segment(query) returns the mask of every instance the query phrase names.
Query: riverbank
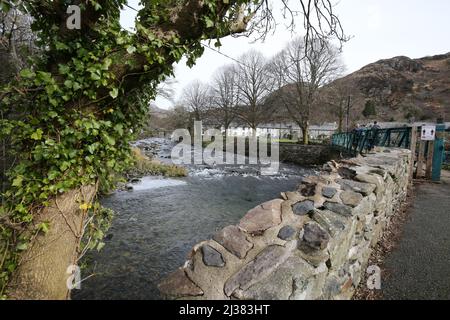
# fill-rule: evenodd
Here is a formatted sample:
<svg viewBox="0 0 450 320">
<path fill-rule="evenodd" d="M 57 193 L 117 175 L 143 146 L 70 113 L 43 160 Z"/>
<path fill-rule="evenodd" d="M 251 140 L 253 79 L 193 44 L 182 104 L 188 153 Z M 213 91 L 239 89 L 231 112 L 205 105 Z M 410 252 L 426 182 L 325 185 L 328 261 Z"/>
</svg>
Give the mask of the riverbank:
<svg viewBox="0 0 450 320">
<path fill-rule="evenodd" d="M 143 178 L 148 177 L 178 178 L 187 176 L 188 172 L 186 168 L 178 166 L 172 164 L 164 163 L 157 159 L 149 157 L 148 155 L 144 154 L 144 151 L 137 147 L 133 147 L 132 150 L 135 163 L 133 167 L 123 174 L 123 181 L 118 183 L 117 190 L 122 191 L 126 190 L 127 191 L 133 190 L 135 184 L 141 182 Z"/>
<path fill-rule="evenodd" d="M 128 192 L 116 192 L 101 199 L 102 205 L 115 211 L 116 215 L 105 241 L 106 245 L 100 252 L 89 252 L 89 268 L 82 271 L 82 279 L 93 275 L 83 283 L 80 291 L 74 291 L 72 299 L 161 299 L 156 285 L 172 270 L 184 262 L 192 246 L 203 239 L 210 237 L 226 225 L 236 224 L 243 214 L 260 203 L 279 197 L 280 193 L 287 190 L 295 190 L 303 177 L 318 174 L 315 170 L 281 163 L 279 173 L 273 176 L 261 176 L 260 168 L 251 165 L 229 166 L 219 166 L 195 165 L 187 166 L 188 176 L 179 178 L 153 177 L 145 177 L 133 185 L 133 189 Z M 171 143 L 162 142 L 155 148 L 153 140 L 137 143 L 145 155 L 153 156 L 165 164 L 170 164 Z"/>
</svg>

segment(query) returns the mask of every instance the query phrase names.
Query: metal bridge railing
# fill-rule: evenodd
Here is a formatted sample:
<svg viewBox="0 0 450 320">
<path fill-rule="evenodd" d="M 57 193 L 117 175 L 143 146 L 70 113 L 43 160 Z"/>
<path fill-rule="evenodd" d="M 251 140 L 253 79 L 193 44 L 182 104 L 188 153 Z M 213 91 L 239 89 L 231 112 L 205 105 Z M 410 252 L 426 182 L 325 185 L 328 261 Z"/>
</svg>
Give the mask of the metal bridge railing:
<svg viewBox="0 0 450 320">
<path fill-rule="evenodd" d="M 335 134 L 332 137 L 332 143 L 333 145 L 344 149 L 355 154 L 369 152 L 374 146 L 387 147 L 395 147 L 409 149 L 411 142 L 411 135 L 412 127 L 405 127 L 403 128 L 377 129 L 366 129 L 347 133 Z"/>
</svg>

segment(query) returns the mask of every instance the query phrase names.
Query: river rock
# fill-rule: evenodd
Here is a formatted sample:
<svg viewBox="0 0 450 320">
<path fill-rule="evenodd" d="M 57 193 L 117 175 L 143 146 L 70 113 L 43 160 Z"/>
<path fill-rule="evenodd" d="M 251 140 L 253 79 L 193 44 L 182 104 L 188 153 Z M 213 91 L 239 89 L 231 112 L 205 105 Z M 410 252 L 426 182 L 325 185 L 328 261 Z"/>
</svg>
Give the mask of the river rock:
<svg viewBox="0 0 450 320">
<path fill-rule="evenodd" d="M 274 245 L 266 248 L 252 261 L 240 270 L 225 283 L 224 289 L 227 296 L 231 296 L 235 290 L 239 289 L 244 290 L 248 289 L 249 287 L 263 279 L 286 261 L 292 251 L 293 248 Z"/>
<path fill-rule="evenodd" d="M 249 233 L 254 234 L 259 234 L 273 227 L 280 225 L 282 221 L 281 218 L 281 205 L 284 200 L 278 199 L 263 204 L 249 211 L 245 217 L 240 221 L 239 227 Z"/>
<path fill-rule="evenodd" d="M 260 280 L 256 283 L 246 290 L 239 290 L 233 293 L 233 297 L 237 297 L 241 300 L 267 300 L 273 301 L 276 300 L 280 300 L 285 301 L 294 298 L 293 290 L 299 289 L 303 289 L 303 287 L 300 288 L 293 283 L 298 279 L 304 280 L 309 284 L 308 279 L 313 279 L 315 268 L 309 264 L 298 255 L 294 255 L 290 257 L 268 276 L 265 278 Z M 306 294 L 305 298 L 310 298 L 310 296 Z M 301 274 L 297 271 L 302 270 Z"/>
<path fill-rule="evenodd" d="M 293 206 L 293 210 L 294 214 L 301 216 L 303 216 L 308 214 L 314 211 L 315 207 L 314 206 L 314 202 L 310 200 L 307 200 L 296 204 Z"/>
<path fill-rule="evenodd" d="M 285 241 L 293 240 L 295 238 L 296 230 L 291 226 L 285 226 L 279 231 L 278 238 Z"/>
<path fill-rule="evenodd" d="M 324 250 L 327 248 L 330 238 L 329 234 L 318 224 L 314 222 L 309 222 L 311 223 L 306 224 L 303 230 L 302 242 L 314 250 Z"/>
<path fill-rule="evenodd" d="M 324 205 L 325 209 L 342 215 L 347 217 L 351 217 L 352 215 L 352 208 L 346 205 L 337 203 L 327 202 Z"/>
<path fill-rule="evenodd" d="M 201 249 L 202 251 L 203 261 L 206 266 L 217 267 L 223 267 L 225 266 L 225 262 L 221 253 L 216 250 L 210 246 L 208 245 L 204 245 Z"/>
<path fill-rule="evenodd" d="M 313 249 L 306 244 L 306 243 L 301 241 L 299 244 L 298 248 L 300 253 L 300 257 L 316 268 L 318 268 L 323 265 L 330 259 L 330 255 L 329 254 L 326 250 L 322 251 L 318 251 Z"/>
<path fill-rule="evenodd" d="M 302 184 L 299 187 L 299 191 L 302 196 L 307 197 L 311 197 L 315 195 L 316 191 L 317 184 L 313 182 L 306 181 L 304 177 Z"/>
<path fill-rule="evenodd" d="M 252 249 L 253 245 L 252 243 L 248 241 L 246 235 L 238 227 L 234 226 L 230 226 L 223 229 L 216 234 L 213 239 L 221 245 L 228 251 L 236 256 L 241 259 L 245 258 L 248 252 Z"/>
<path fill-rule="evenodd" d="M 377 174 L 372 175 L 366 174 L 358 174 L 355 179 L 358 181 L 363 183 L 367 183 L 376 185 L 376 189 L 375 192 L 380 192 L 383 184 L 384 184 L 384 180 L 383 178 L 384 174 L 381 174 L 381 176 Z"/>
<path fill-rule="evenodd" d="M 376 188 L 376 185 L 349 180 L 342 179 L 338 179 L 336 182 L 342 186 L 345 191 L 352 191 L 356 192 L 361 193 L 366 196 L 371 195 L 369 194 L 373 193 Z"/>
<path fill-rule="evenodd" d="M 324 187 L 322 190 L 322 195 L 327 198 L 330 199 L 331 199 L 336 195 L 337 191 L 335 188 L 328 187 Z"/>
<path fill-rule="evenodd" d="M 204 292 L 188 278 L 183 269 L 179 269 L 173 273 L 163 280 L 158 286 L 158 288 L 163 295 L 171 298 L 192 297 L 200 296 L 204 294 Z"/>
<path fill-rule="evenodd" d="M 343 216 L 338 214 L 331 211 L 324 211 L 316 210 L 311 218 L 316 222 L 330 234 L 334 238 L 340 233 L 345 230 L 347 222 L 347 218 L 343 217 Z"/>
<path fill-rule="evenodd" d="M 353 207 L 355 207 L 359 205 L 363 199 L 363 198 L 362 194 L 351 191 L 345 191 L 340 194 L 341 201 L 342 199 L 343 204 Z"/>
</svg>

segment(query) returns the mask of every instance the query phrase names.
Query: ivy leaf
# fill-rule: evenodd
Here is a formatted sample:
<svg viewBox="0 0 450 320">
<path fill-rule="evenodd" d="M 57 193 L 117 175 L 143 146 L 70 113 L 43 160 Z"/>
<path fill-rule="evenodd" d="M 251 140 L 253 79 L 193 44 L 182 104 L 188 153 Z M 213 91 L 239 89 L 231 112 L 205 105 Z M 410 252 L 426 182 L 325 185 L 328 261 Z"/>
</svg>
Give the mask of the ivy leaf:
<svg viewBox="0 0 450 320">
<path fill-rule="evenodd" d="M 50 171 L 48 175 L 48 179 L 51 181 L 56 179 L 59 174 L 59 172 L 57 171 Z"/>
<path fill-rule="evenodd" d="M 58 105 L 58 101 L 57 100 L 53 98 L 49 98 L 49 100 L 50 104 L 54 106 L 55 107 L 59 106 Z"/>
<path fill-rule="evenodd" d="M 70 68 L 66 65 L 60 64 L 59 67 L 59 72 L 62 74 L 68 74 L 70 72 Z"/>
<path fill-rule="evenodd" d="M 67 45 L 61 42 L 56 42 L 55 46 L 57 51 L 62 50 L 67 50 L 70 48 Z"/>
<path fill-rule="evenodd" d="M 114 159 L 110 159 L 112 160 L 108 160 L 107 163 L 107 167 L 109 168 L 113 168 L 115 164 L 116 163 Z"/>
<path fill-rule="evenodd" d="M 108 70 L 112 63 L 112 60 L 110 58 L 106 58 L 103 64 L 102 69 L 106 71 L 107 70 Z"/>
<path fill-rule="evenodd" d="M 97 247 L 97 251 L 100 251 L 104 248 L 105 244 L 104 242 L 99 242 L 101 243 L 98 243 Z"/>
<path fill-rule="evenodd" d="M 64 83 L 64 85 L 68 88 L 73 88 L 73 82 L 70 80 L 66 80 Z"/>
<path fill-rule="evenodd" d="M 90 145 L 88 146 L 88 150 L 91 154 L 95 154 L 94 153 L 96 149 L 96 148 L 95 144 Z"/>
<path fill-rule="evenodd" d="M 22 176 L 20 176 L 16 177 L 13 181 L 12 186 L 16 187 L 20 187 L 22 186 L 23 178 Z"/>
<path fill-rule="evenodd" d="M 37 129 L 31 136 L 31 139 L 38 141 L 42 139 L 42 137 L 43 131 L 41 129 Z"/>
<path fill-rule="evenodd" d="M 214 22 L 208 17 L 205 17 L 206 27 L 207 28 L 212 28 L 214 26 Z"/>
<path fill-rule="evenodd" d="M 118 124 L 114 126 L 114 130 L 120 135 L 118 136 L 123 136 L 124 133 L 123 126 L 122 124 Z"/>
<path fill-rule="evenodd" d="M 130 54 L 134 53 L 136 51 L 136 47 L 135 47 L 131 45 L 127 47 L 127 52 Z"/>
<path fill-rule="evenodd" d="M 60 166 L 60 170 L 63 172 L 67 170 L 70 166 L 71 165 L 70 162 L 64 161 Z"/>
<path fill-rule="evenodd" d="M 92 80 L 96 80 L 96 81 L 101 79 L 100 75 L 99 75 L 96 73 L 91 73 L 91 78 Z"/>
<path fill-rule="evenodd" d="M 113 88 L 115 89 L 112 89 L 109 93 L 112 98 L 115 99 L 118 97 L 119 92 L 118 88 Z"/>
<path fill-rule="evenodd" d="M 32 70 L 28 69 L 24 69 L 20 71 L 20 76 L 24 78 L 32 78 L 36 75 L 35 74 Z"/>
<path fill-rule="evenodd" d="M 77 90 L 81 89 L 81 85 L 77 82 L 73 82 L 73 90 L 77 91 Z"/>
<path fill-rule="evenodd" d="M 53 119 L 57 117 L 59 115 L 54 111 L 50 111 L 48 114 L 49 117 Z"/>
<path fill-rule="evenodd" d="M 49 231 L 49 224 L 46 222 L 44 222 L 38 225 L 38 230 L 41 231 L 45 234 L 47 234 Z"/>
<path fill-rule="evenodd" d="M 25 251 L 28 247 L 27 243 L 19 243 L 16 247 L 17 250 L 20 251 Z"/>
<path fill-rule="evenodd" d="M 103 138 L 106 143 L 110 145 L 114 146 L 116 142 L 114 141 L 116 140 L 107 134 L 103 134 Z"/>
</svg>

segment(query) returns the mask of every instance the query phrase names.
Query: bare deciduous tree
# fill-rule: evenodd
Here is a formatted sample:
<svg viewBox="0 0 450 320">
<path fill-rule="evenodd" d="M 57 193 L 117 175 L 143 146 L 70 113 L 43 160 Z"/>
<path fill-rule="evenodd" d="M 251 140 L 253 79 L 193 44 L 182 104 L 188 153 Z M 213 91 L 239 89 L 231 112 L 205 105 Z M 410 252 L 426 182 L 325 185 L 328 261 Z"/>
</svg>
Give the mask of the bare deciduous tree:
<svg viewBox="0 0 450 320">
<path fill-rule="evenodd" d="M 14 74 L 27 65 L 27 59 L 36 49 L 35 43 L 36 39 L 36 35 L 31 30 L 32 18 L 28 15 L 23 13 L 16 9 L 6 12 L 0 11 L 0 56 L 3 62 L 7 62 L 2 67 L 0 83 L 9 79 L 12 74 Z"/>
<path fill-rule="evenodd" d="M 238 79 L 237 67 L 234 65 L 229 65 L 219 70 L 215 76 L 213 81 L 212 96 L 212 103 L 210 111 L 209 109 L 209 114 L 212 119 L 212 122 L 225 129 L 225 134 L 226 136 L 230 126 L 236 117 L 235 111 L 239 101 L 239 94 L 237 81 Z"/>
<path fill-rule="evenodd" d="M 338 121 L 338 132 L 341 133 L 344 131 L 344 121 L 350 110 L 352 106 L 351 93 L 351 88 L 342 81 L 336 81 L 326 88 L 322 93 L 322 97 L 321 101 L 325 106 L 329 107 L 331 112 L 337 117 Z"/>
<path fill-rule="evenodd" d="M 253 132 L 253 135 L 256 135 L 256 130 L 259 124 L 268 119 L 272 113 L 272 109 L 265 103 L 267 98 L 274 88 L 274 83 L 268 72 L 268 66 L 266 58 L 259 52 L 251 50 L 239 59 L 241 63 L 237 66 L 238 78 L 238 93 L 239 105 L 236 109 L 236 115 L 242 120 L 249 125 Z"/>
<path fill-rule="evenodd" d="M 298 124 L 302 131 L 304 145 L 309 143 L 309 131 L 311 110 L 318 99 L 319 89 L 323 86 L 336 78 L 340 73 L 342 69 L 340 62 L 338 50 L 331 45 L 328 41 L 324 41 L 317 39 L 311 42 L 307 48 L 305 42 L 304 38 L 297 38 L 287 45 L 287 47 L 276 56 L 272 61 L 270 69 L 272 76 L 276 83 L 278 89 L 275 94 L 275 100 L 279 102 L 285 109 L 293 121 Z"/>
<path fill-rule="evenodd" d="M 183 105 L 187 108 L 188 111 L 192 113 L 195 121 L 199 121 L 203 120 L 205 114 L 210 104 L 210 87 L 199 81 L 195 81 L 190 84 L 183 90 L 182 101 Z"/>
</svg>

